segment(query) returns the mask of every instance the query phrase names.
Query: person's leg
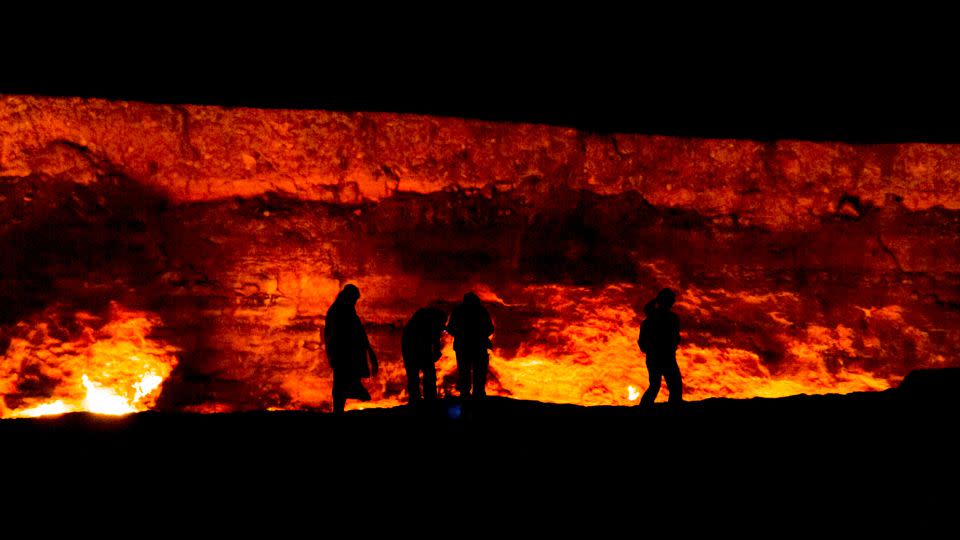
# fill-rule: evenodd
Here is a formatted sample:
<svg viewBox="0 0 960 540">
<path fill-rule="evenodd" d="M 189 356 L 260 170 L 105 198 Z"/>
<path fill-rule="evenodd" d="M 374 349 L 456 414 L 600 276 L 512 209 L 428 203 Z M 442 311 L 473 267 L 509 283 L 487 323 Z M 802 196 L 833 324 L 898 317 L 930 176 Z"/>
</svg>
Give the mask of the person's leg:
<svg viewBox="0 0 960 540">
<path fill-rule="evenodd" d="M 363 401 L 370 401 L 371 397 L 369 393 L 366 389 L 359 377 L 355 382 L 353 386 L 353 391 L 349 397 Z"/>
<path fill-rule="evenodd" d="M 456 351 L 456 355 L 458 374 L 458 391 L 461 398 L 469 397 L 471 386 L 471 365 L 469 352 L 463 351 Z"/>
<path fill-rule="evenodd" d="M 473 365 L 473 397 L 485 397 L 485 387 L 487 376 L 489 361 L 488 351 L 484 350 L 475 353 Z"/>
<path fill-rule="evenodd" d="M 434 363 L 428 360 L 423 369 L 423 396 L 425 400 L 435 400 L 437 396 L 436 379 L 436 368 Z"/>
<path fill-rule="evenodd" d="M 648 360 L 647 365 L 648 370 L 649 384 L 648 388 L 643 395 L 640 401 L 640 404 L 645 406 L 653 404 L 660 390 L 662 373 L 659 367 L 656 363 Z"/>
<path fill-rule="evenodd" d="M 340 413 L 344 412 L 346 397 L 343 388 L 343 381 L 337 377 L 336 371 L 334 371 L 334 378 L 332 395 L 333 403 L 333 409 L 334 413 Z"/>
<path fill-rule="evenodd" d="M 420 387 L 419 370 L 411 364 L 405 364 L 405 369 L 407 378 L 408 400 L 408 404 L 414 404 L 420 400 Z"/>
<path fill-rule="evenodd" d="M 676 362 L 675 358 L 665 366 L 664 374 L 669 392 L 669 397 L 668 401 L 671 403 L 678 403 L 683 401 L 682 378 L 677 362 Z"/>
</svg>

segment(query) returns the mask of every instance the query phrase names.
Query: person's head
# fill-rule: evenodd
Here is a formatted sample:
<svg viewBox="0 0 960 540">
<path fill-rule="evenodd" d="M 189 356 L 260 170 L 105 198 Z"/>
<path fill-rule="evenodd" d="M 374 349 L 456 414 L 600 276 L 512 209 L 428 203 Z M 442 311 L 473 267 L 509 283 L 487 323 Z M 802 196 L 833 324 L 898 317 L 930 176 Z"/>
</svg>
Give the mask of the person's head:
<svg viewBox="0 0 960 540">
<path fill-rule="evenodd" d="M 656 299 L 658 306 L 662 309 L 667 310 L 671 308 L 675 302 L 676 298 L 675 294 L 672 290 L 668 288 L 663 288 L 657 295 Z"/>
<path fill-rule="evenodd" d="M 464 295 L 463 299 L 463 303 L 469 305 L 480 305 L 481 302 L 479 297 L 473 292 L 469 292 Z"/>
<path fill-rule="evenodd" d="M 350 305 L 355 305 L 360 297 L 360 291 L 354 284 L 346 284 L 336 298 L 336 302 L 341 302 Z"/>
</svg>

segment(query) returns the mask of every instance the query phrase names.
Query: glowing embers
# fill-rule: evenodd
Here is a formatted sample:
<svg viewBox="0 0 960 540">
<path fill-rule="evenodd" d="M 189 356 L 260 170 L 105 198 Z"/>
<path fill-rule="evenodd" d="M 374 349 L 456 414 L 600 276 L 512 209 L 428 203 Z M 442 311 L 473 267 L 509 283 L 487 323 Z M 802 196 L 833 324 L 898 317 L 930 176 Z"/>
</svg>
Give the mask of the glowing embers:
<svg viewBox="0 0 960 540">
<path fill-rule="evenodd" d="M 939 342 L 924 329 L 933 326 L 920 305 L 862 308 L 862 296 L 824 311 L 814 291 L 678 286 L 676 278 L 666 276 L 653 286 L 624 283 L 595 287 L 560 285 L 502 285 L 495 290 L 482 284 L 473 284 L 495 319 L 496 330 L 486 393 L 519 399 L 585 405 L 636 405 L 649 385 L 645 359 L 637 345 L 643 306 L 662 282 L 681 290 L 675 310 L 681 320 L 682 340 L 676 355 L 683 377 L 685 399 L 779 397 L 800 394 L 844 393 L 883 390 L 893 387 L 913 368 L 946 366 L 945 353 L 960 344 L 960 334 L 945 335 Z M 350 408 L 390 407 L 406 403 L 405 376 L 398 349 L 399 331 L 370 334 L 382 362 L 379 376 L 364 381 L 374 399 L 370 402 L 348 402 Z M 282 391 L 291 398 L 278 407 L 329 410 L 331 376 L 324 369 L 325 360 L 318 358 L 315 363 L 299 369 L 273 362 L 283 373 Z M 440 397 L 456 396 L 456 360 L 448 337 L 437 367 Z M 404 311 L 384 316 L 386 303 L 377 298 L 393 298 L 395 287 L 386 287 L 380 297 L 372 286 L 362 315 L 382 324 L 401 318 Z M 665 401 L 669 396 L 665 384 L 657 400 Z M 419 302 L 445 295 L 429 292 Z"/>
<path fill-rule="evenodd" d="M 0 368 L 0 417 L 34 417 L 81 411 L 117 415 L 147 410 L 155 405 L 162 384 L 177 363 L 175 348 L 147 336 L 160 319 L 150 313 L 130 310 L 112 302 L 102 317 L 83 312 L 71 312 L 61 307 L 49 308 L 12 328 L 10 343 Z"/>
<path fill-rule="evenodd" d="M 863 311 L 852 306 L 840 316 L 826 317 L 814 302 L 794 292 L 760 294 L 755 291 L 731 291 L 690 286 L 683 291 L 676 309 L 681 319 L 684 339 L 676 355 L 683 375 L 685 399 L 697 400 L 715 397 L 743 398 L 885 390 L 896 384 L 912 368 L 902 356 L 883 352 L 888 343 L 899 343 L 912 335 L 911 350 L 924 353 L 914 360 L 920 366 L 939 365 L 943 362 L 923 333 L 900 317 L 896 332 L 882 326 L 878 315 L 868 322 L 855 317 Z M 500 387 L 487 388 L 490 393 L 538 401 L 592 405 L 633 405 L 648 386 L 645 360 L 635 344 L 641 319 L 636 306 L 647 299 L 640 287 L 624 283 L 596 289 L 555 285 L 526 287 L 505 297 L 537 316 L 514 355 L 495 349 L 490 365 Z M 894 305 L 873 312 L 900 314 L 902 310 Z M 840 321 L 862 327 L 855 333 Z M 665 385 L 657 401 L 668 399 Z M 507 326 L 498 320 L 498 333 Z"/>
</svg>

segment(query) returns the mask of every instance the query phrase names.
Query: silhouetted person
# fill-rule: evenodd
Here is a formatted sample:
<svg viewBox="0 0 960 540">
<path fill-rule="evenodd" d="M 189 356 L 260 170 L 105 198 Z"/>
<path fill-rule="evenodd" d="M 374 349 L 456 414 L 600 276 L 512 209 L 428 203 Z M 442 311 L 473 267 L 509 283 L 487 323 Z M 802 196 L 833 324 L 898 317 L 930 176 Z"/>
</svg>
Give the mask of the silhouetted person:
<svg viewBox="0 0 960 540">
<path fill-rule="evenodd" d="M 669 392 L 669 403 L 678 403 L 682 401 L 682 379 L 676 359 L 676 350 L 680 340 L 678 316 L 670 310 L 675 301 L 675 295 L 672 290 L 665 288 L 660 291 L 656 298 L 647 303 L 644 309 L 646 318 L 642 324 L 638 342 L 641 351 L 645 352 L 650 384 L 641 399 L 640 405 L 651 405 L 655 400 L 659 392 L 662 378 L 666 379 Z"/>
<path fill-rule="evenodd" d="M 349 283 L 341 291 L 327 312 L 324 333 L 325 350 L 334 375 L 333 394 L 334 412 L 343 412 L 346 400 L 353 399 L 368 401 L 372 398 L 361 382 L 361 378 L 369 377 L 378 373 L 378 363 L 362 324 L 356 312 L 355 306 L 360 297 L 359 288 Z M 366 363 L 369 354 L 370 366 Z"/>
<path fill-rule="evenodd" d="M 458 376 L 458 389 L 462 399 L 471 396 L 472 385 L 472 396 L 478 398 L 484 396 L 489 359 L 488 350 L 493 347 L 489 337 L 495 330 L 489 315 L 476 294 L 471 292 L 464 295 L 463 302 L 455 307 L 451 315 L 446 331 L 454 337 L 454 349 L 456 353 Z"/>
<path fill-rule="evenodd" d="M 408 384 L 409 403 L 413 404 L 421 399 L 432 400 L 437 398 L 435 362 L 442 356 L 441 337 L 445 327 L 447 316 L 444 311 L 434 308 L 422 308 L 415 312 L 403 329 L 401 344 L 402 353 Z M 423 373 L 423 393 L 421 397 L 420 384 L 420 373 Z"/>
</svg>

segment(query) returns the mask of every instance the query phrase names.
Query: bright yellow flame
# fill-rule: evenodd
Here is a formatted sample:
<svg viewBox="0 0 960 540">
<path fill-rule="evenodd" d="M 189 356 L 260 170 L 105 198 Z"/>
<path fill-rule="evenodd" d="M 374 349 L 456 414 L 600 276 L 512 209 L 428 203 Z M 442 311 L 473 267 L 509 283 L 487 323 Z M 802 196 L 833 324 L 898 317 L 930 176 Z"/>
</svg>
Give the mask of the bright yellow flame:
<svg viewBox="0 0 960 540">
<path fill-rule="evenodd" d="M 648 375 L 644 358 L 636 343 L 642 316 L 631 309 L 631 289 L 621 285 L 611 285 L 600 290 L 560 286 L 532 286 L 525 289 L 523 297 L 532 298 L 537 306 L 547 306 L 527 340 L 509 357 L 497 348 L 492 351 L 490 365 L 500 387 L 488 387 L 488 393 L 538 401 L 590 405 L 631 405 L 641 398 Z M 787 293 L 750 294 L 719 290 L 708 293 L 690 286 L 678 308 L 685 331 L 676 357 L 683 377 L 684 399 L 697 400 L 713 397 L 748 398 L 836 392 L 845 393 L 890 388 L 891 378 L 864 370 L 854 362 L 829 364 L 830 359 L 857 358 L 855 333 L 843 324 L 833 327 L 810 325 L 805 329 L 797 328 L 783 316 L 771 317 L 776 325 L 765 331 L 784 343 L 785 356 L 779 364 L 766 363 L 756 351 L 743 348 L 729 336 L 716 337 L 694 330 L 697 321 L 731 311 L 742 317 L 763 320 L 778 309 L 795 311 L 799 299 Z M 656 401 L 666 401 L 670 393 L 664 384 Z"/>
<path fill-rule="evenodd" d="M 150 394 L 160 386 L 164 379 L 160 376 L 153 373 L 144 374 L 140 382 L 134 385 L 136 392 L 133 402 L 135 403 L 139 402 L 141 398 Z"/>
<path fill-rule="evenodd" d="M 406 401 L 395 398 L 386 399 L 374 400 L 366 402 L 358 401 L 350 401 L 346 404 L 345 409 L 347 411 L 372 409 L 398 407 L 406 404 Z"/>
<path fill-rule="evenodd" d="M 687 286 L 675 307 L 681 320 L 683 340 L 675 356 L 683 378 L 684 399 L 778 397 L 801 394 L 845 393 L 888 389 L 902 378 L 903 371 L 896 368 L 906 352 L 913 352 L 926 365 L 939 358 L 926 332 L 903 319 L 903 311 L 898 305 L 872 309 L 869 321 L 837 325 L 796 292 L 708 289 Z M 497 291 L 477 284 L 470 287 L 483 298 L 495 319 L 519 306 L 518 313 L 536 313 L 536 320 L 519 324 L 524 333 L 518 341 L 506 320 L 495 321 L 501 339 L 494 335 L 487 394 L 544 402 L 589 405 L 636 405 L 649 386 L 645 355 L 638 349 L 637 338 L 644 315 L 641 308 L 647 297 L 635 286 L 623 282 L 598 288 L 561 285 L 526 285 Z M 386 343 L 374 343 L 382 359 L 379 375 L 363 382 L 374 398 L 370 403 L 347 401 L 348 410 L 388 407 L 406 403 L 405 372 L 398 356 L 391 362 Z M 310 372 L 292 371 L 284 375 L 282 387 L 292 399 L 287 408 L 329 408 L 332 378 L 323 371 L 326 360 L 318 354 Z M 445 335 L 442 357 L 436 364 L 440 397 L 456 396 L 457 367 L 451 338 Z M 657 401 L 668 401 L 670 391 L 662 382 Z M 660 282 L 677 285 L 665 278 Z"/>
<path fill-rule="evenodd" d="M 82 377 L 84 386 L 87 391 L 87 395 L 83 402 L 83 409 L 89 412 L 110 415 L 120 415 L 132 413 L 138 411 L 131 406 L 128 400 L 118 394 L 112 389 L 108 388 L 104 388 L 90 381 L 85 373 Z"/>
<path fill-rule="evenodd" d="M 84 411 L 102 414 L 119 415 L 148 410 L 155 405 L 161 385 L 176 364 L 175 348 L 148 337 L 158 318 L 150 313 L 129 310 L 113 303 L 104 318 L 81 312 L 65 314 L 53 308 L 17 325 L 14 329 L 15 334 L 0 364 L 0 417 L 33 417 Z M 21 380 L 39 372 L 46 381 L 51 381 L 41 397 L 19 396 L 20 409 L 5 409 L 5 395 L 18 395 Z M 63 328 L 76 328 L 68 334 Z"/>
<path fill-rule="evenodd" d="M 44 416 L 59 415 L 72 411 L 62 400 L 57 400 L 57 401 L 40 405 L 27 409 L 20 410 L 16 412 L 15 417 L 28 418 L 32 418 Z"/>
</svg>

